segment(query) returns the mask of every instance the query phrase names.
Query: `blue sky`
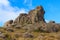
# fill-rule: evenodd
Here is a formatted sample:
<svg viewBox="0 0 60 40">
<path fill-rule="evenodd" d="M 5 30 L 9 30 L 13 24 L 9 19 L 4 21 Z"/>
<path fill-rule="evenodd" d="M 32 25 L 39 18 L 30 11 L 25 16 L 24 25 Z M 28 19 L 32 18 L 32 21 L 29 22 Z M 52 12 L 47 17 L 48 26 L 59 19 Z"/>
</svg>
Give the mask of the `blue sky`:
<svg viewBox="0 0 60 40">
<path fill-rule="evenodd" d="M 55 23 L 60 23 L 60 0 L 0 0 L 0 26 L 1 26 L 7 21 L 11 19 L 13 19 L 13 20 L 21 13 L 26 13 L 30 10 L 36 8 L 34 7 L 42 5 L 45 11 L 45 16 L 44 17 L 46 21 L 48 21 L 53 20 L 57 22 Z"/>
</svg>

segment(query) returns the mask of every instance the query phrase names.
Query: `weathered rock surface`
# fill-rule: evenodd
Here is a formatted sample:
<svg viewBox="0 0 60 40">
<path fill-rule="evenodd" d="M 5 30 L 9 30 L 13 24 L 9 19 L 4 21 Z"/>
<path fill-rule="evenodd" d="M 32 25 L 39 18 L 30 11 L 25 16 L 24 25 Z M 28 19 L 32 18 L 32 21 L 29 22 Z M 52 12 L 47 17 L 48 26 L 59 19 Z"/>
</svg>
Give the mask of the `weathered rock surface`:
<svg viewBox="0 0 60 40">
<path fill-rule="evenodd" d="M 38 6 L 37 8 L 30 11 L 29 12 L 28 14 L 24 13 L 22 13 L 18 16 L 14 22 L 14 23 L 23 25 L 24 24 L 30 24 L 42 21 L 45 22 L 44 16 L 45 12 L 42 6 Z"/>
</svg>

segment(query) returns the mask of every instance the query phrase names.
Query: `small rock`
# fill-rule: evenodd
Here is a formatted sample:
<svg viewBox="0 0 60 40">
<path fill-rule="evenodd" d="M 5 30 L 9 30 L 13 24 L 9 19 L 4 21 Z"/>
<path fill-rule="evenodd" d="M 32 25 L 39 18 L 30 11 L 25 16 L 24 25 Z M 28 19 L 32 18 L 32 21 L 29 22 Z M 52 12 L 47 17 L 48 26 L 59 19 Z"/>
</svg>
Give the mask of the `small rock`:
<svg viewBox="0 0 60 40">
<path fill-rule="evenodd" d="M 0 34 L 0 38 L 5 38 L 5 35 L 1 33 Z"/>
<path fill-rule="evenodd" d="M 14 30 L 10 28 L 5 29 L 9 32 L 14 32 Z"/>
<path fill-rule="evenodd" d="M 31 34 L 27 32 L 23 34 L 23 37 L 26 38 L 31 38 L 35 37 Z"/>
</svg>

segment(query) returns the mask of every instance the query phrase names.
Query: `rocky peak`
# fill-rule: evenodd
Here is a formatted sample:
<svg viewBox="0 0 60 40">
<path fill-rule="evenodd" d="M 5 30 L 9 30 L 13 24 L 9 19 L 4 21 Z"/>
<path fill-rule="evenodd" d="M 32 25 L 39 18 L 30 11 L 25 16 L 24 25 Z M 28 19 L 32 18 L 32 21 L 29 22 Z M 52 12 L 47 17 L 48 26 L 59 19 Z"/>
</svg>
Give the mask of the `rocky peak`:
<svg viewBox="0 0 60 40">
<path fill-rule="evenodd" d="M 36 8 L 28 12 L 28 14 L 24 13 L 20 13 L 20 14 L 16 19 L 14 22 L 16 22 L 18 24 L 30 24 L 42 21 L 45 22 L 44 15 L 45 12 L 42 6 L 37 6 Z"/>
<path fill-rule="evenodd" d="M 41 21 L 45 22 L 44 18 L 44 14 L 45 12 L 42 6 L 37 6 L 36 9 L 31 10 L 28 14 L 31 16 L 32 23 Z"/>
<path fill-rule="evenodd" d="M 33 24 L 37 22 L 38 24 L 41 20 L 42 21 L 45 23 L 44 14 L 45 12 L 42 6 L 39 6 L 34 9 L 28 12 L 28 14 L 26 13 L 20 13 L 20 15 L 12 22 L 16 25 L 20 24 L 19 25 L 29 24 Z"/>
</svg>

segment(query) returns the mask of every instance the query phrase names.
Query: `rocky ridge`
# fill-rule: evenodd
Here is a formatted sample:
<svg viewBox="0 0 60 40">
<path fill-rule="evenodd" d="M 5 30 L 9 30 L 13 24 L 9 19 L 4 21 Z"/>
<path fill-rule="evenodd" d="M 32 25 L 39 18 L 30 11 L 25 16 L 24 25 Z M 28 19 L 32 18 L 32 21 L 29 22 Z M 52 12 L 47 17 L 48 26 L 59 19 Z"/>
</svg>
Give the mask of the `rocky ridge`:
<svg viewBox="0 0 60 40">
<path fill-rule="evenodd" d="M 37 40 L 35 39 L 40 40 L 56 40 L 54 39 L 60 40 L 59 34 L 60 30 L 60 24 L 59 23 L 55 23 L 55 21 L 51 21 L 47 23 L 46 24 L 44 16 L 45 12 L 42 6 L 38 6 L 34 9 L 29 11 L 27 15 L 27 13 L 20 13 L 20 15 L 14 20 L 10 20 L 6 22 L 2 28 L 0 28 L 0 36 L 1 40 L 3 39 L 4 40 L 26 40 L 24 39 L 29 38 L 27 40 L 31 39 L 32 40 Z"/>
</svg>

